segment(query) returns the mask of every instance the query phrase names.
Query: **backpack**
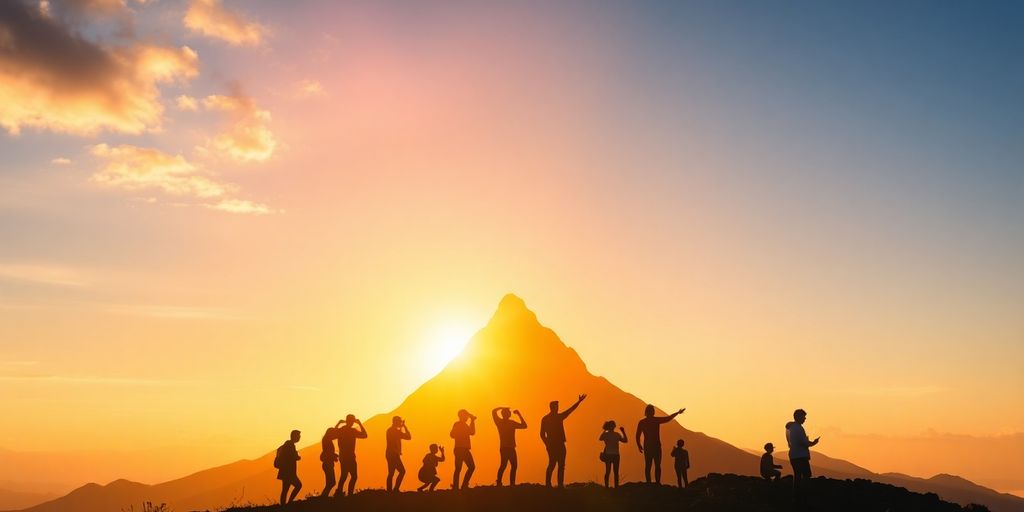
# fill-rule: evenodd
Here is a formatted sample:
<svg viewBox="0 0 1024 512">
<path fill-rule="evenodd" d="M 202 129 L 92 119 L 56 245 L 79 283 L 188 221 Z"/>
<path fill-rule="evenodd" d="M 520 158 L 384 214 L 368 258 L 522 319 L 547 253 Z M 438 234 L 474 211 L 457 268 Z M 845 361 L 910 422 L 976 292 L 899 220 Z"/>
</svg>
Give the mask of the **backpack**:
<svg viewBox="0 0 1024 512">
<path fill-rule="evenodd" d="M 277 449 L 275 457 L 273 463 L 274 468 L 279 469 L 280 469 L 281 457 L 281 449 L 285 446 L 283 445 Z"/>
</svg>

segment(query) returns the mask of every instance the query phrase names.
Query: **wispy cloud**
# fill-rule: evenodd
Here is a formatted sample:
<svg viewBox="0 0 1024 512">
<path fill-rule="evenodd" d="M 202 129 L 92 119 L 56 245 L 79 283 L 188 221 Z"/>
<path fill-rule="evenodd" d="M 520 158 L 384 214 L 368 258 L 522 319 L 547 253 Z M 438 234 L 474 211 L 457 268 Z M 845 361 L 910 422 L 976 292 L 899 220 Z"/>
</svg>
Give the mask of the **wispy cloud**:
<svg viewBox="0 0 1024 512">
<path fill-rule="evenodd" d="M 276 138 L 268 127 L 272 117 L 268 111 L 258 108 L 254 100 L 242 92 L 238 85 L 230 95 L 209 95 L 202 101 L 205 109 L 226 112 L 230 118 L 230 124 L 226 130 L 217 135 L 207 143 L 204 149 L 237 161 L 246 162 L 261 162 L 271 158 L 278 144 Z"/>
<path fill-rule="evenodd" d="M 326 96 L 326 92 L 321 82 L 317 80 L 305 79 L 295 84 L 294 88 L 296 97 L 301 98 L 309 98 Z"/>
<path fill-rule="evenodd" d="M 63 166 L 69 165 L 73 162 L 69 159 L 64 157 L 58 157 L 51 160 L 51 164 Z"/>
<path fill-rule="evenodd" d="M 265 38 L 267 31 L 265 27 L 258 23 L 249 19 L 241 13 L 225 8 L 220 0 L 191 0 L 183 21 L 185 26 L 194 33 L 221 40 L 233 45 L 255 46 L 260 44 Z"/>
<path fill-rule="evenodd" d="M 89 285 L 91 281 L 90 277 L 80 270 L 69 267 L 47 264 L 25 263 L 6 263 L 0 262 L 0 280 L 11 280 L 71 287 L 81 287 Z"/>
<path fill-rule="evenodd" d="M 240 214 L 263 215 L 269 214 L 275 211 L 265 205 L 246 200 L 236 199 L 226 199 L 214 204 L 206 205 L 210 208 L 227 212 Z"/>
</svg>

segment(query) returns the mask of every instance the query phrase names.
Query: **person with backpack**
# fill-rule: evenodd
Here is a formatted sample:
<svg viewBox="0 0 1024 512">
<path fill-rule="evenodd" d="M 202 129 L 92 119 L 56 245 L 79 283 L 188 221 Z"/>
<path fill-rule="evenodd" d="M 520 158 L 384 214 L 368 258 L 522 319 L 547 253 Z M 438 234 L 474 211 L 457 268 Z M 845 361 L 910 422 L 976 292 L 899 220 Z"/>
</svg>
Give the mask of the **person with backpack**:
<svg viewBox="0 0 1024 512">
<path fill-rule="evenodd" d="M 296 444 L 300 439 L 302 433 L 298 430 L 291 431 L 289 440 L 285 441 L 277 450 L 274 462 L 274 467 L 278 469 L 278 473 L 277 477 L 282 483 L 282 488 L 280 496 L 280 505 L 293 502 L 303 486 L 297 475 L 297 461 L 301 459 L 296 448 Z M 290 496 L 288 491 L 291 486 L 292 490 Z"/>
</svg>

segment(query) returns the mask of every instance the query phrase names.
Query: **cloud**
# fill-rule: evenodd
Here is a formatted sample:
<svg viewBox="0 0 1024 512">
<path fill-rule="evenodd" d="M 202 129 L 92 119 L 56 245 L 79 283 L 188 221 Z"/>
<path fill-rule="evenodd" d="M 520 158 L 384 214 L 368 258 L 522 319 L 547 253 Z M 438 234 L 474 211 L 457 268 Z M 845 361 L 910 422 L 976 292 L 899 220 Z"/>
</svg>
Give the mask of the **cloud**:
<svg viewBox="0 0 1024 512">
<path fill-rule="evenodd" d="M 80 271 L 67 267 L 45 264 L 7 263 L 0 262 L 0 280 L 12 280 L 70 287 L 80 287 L 90 285 L 90 280 Z"/>
<path fill-rule="evenodd" d="M 179 110 L 190 111 L 197 111 L 199 107 L 199 104 L 196 98 L 186 95 L 181 95 L 176 98 L 176 105 Z"/>
<path fill-rule="evenodd" d="M 307 79 L 301 81 L 296 84 L 296 96 L 301 98 L 320 97 L 327 95 L 320 81 Z"/>
<path fill-rule="evenodd" d="M 201 174 L 199 169 L 180 155 L 171 155 L 156 149 L 138 147 L 130 145 L 120 145 L 112 148 L 106 144 L 99 144 L 92 147 L 91 153 L 103 161 L 103 165 L 92 177 L 93 181 L 102 185 L 135 191 L 140 190 L 159 190 L 171 195 L 204 198 L 223 197 L 228 191 L 228 186 L 217 182 Z"/>
<path fill-rule="evenodd" d="M 13 135 L 25 127 L 56 132 L 87 135 L 102 131 L 136 134 L 160 128 L 163 110 L 158 84 L 186 81 L 198 75 L 198 55 L 186 46 L 176 48 L 145 44 L 105 47 L 90 41 L 55 18 L 46 16 L 25 2 L 0 0 L 0 99 L 0 125 Z"/>
<path fill-rule="evenodd" d="M 51 160 L 51 164 L 64 166 L 69 165 L 73 162 L 69 159 L 64 157 L 58 157 Z"/>
<path fill-rule="evenodd" d="M 244 214 L 263 215 L 273 213 L 272 209 L 265 205 L 241 199 L 226 199 L 211 205 L 206 205 L 210 208 L 233 213 Z"/>
<path fill-rule="evenodd" d="M 205 97 L 203 104 L 206 109 L 227 112 L 231 118 L 231 123 L 227 130 L 217 135 L 207 143 L 205 149 L 228 157 L 236 161 L 249 162 L 260 162 L 270 158 L 277 146 L 277 141 L 268 126 L 271 120 L 270 112 L 258 108 L 253 100 L 236 88 L 236 91 L 229 95 L 213 95 Z"/>
<path fill-rule="evenodd" d="M 125 145 L 111 146 L 99 143 L 91 148 L 91 153 L 101 161 L 100 167 L 92 176 L 93 181 L 103 186 L 131 191 L 158 191 L 171 196 L 195 199 L 200 203 L 181 203 L 185 205 L 200 204 L 208 208 L 229 213 L 259 215 L 274 213 L 272 209 L 266 205 L 243 199 L 231 197 L 236 187 L 211 177 L 200 167 L 179 154 L 169 154 L 157 149 Z M 156 203 L 157 199 L 150 196 L 135 199 L 141 202 Z"/>
<path fill-rule="evenodd" d="M 256 46 L 260 44 L 266 35 L 266 29 L 261 25 L 248 19 L 240 13 L 229 10 L 222 6 L 220 0 L 192 0 L 189 5 L 184 18 L 184 24 L 192 32 L 213 38 L 225 41 L 232 45 Z"/>
</svg>

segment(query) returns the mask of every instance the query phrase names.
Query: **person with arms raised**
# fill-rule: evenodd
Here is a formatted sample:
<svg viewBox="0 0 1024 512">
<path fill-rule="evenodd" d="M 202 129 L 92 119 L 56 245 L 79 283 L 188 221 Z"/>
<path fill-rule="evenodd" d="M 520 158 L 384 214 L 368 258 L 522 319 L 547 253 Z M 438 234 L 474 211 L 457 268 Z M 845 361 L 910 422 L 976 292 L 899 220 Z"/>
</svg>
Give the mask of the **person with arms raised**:
<svg viewBox="0 0 1024 512">
<path fill-rule="evenodd" d="M 604 483 L 605 487 L 609 487 L 609 479 L 610 473 L 614 472 L 614 484 L 617 489 L 619 485 L 619 478 L 620 456 L 619 444 L 628 442 L 624 427 L 619 427 L 619 432 L 615 432 L 616 422 L 610 419 L 603 424 L 603 431 L 599 438 L 605 446 L 599 457 L 601 461 L 605 464 Z"/>
<path fill-rule="evenodd" d="M 320 497 L 328 497 L 336 482 L 335 465 L 339 459 L 335 449 L 335 444 L 340 430 L 338 427 L 342 424 L 344 420 L 339 420 L 334 427 L 329 427 L 325 432 L 322 438 L 322 450 L 320 456 L 323 471 L 325 475 L 325 486 L 321 493 Z"/>
<path fill-rule="evenodd" d="M 510 465 L 510 485 L 515 486 L 518 464 L 518 459 L 516 449 L 515 431 L 519 429 L 527 429 L 527 424 L 519 410 L 512 411 L 509 407 L 499 407 L 492 410 L 492 418 L 498 430 L 499 439 L 500 464 L 497 474 L 496 485 L 501 487 L 505 468 Z M 518 421 L 510 419 L 513 413 L 518 417 Z M 498 416 L 501 411 L 501 417 Z"/>
<path fill-rule="evenodd" d="M 559 401 L 552 401 L 549 405 L 549 413 L 542 418 L 540 430 L 540 436 L 548 454 L 548 462 L 545 483 L 547 487 L 551 487 L 551 476 L 557 465 L 557 481 L 559 489 L 564 487 L 564 476 L 566 457 L 566 439 L 564 427 L 564 421 L 571 413 L 575 411 L 586 397 L 586 394 L 581 394 L 573 405 L 563 412 L 559 412 Z"/>
<path fill-rule="evenodd" d="M 635 437 L 639 451 L 644 455 L 645 463 L 645 481 L 651 484 L 651 470 L 654 466 L 655 481 L 659 484 L 661 483 L 661 472 L 662 450 L 660 438 L 660 428 L 662 424 L 672 421 L 675 417 L 684 412 L 685 408 L 680 409 L 676 412 L 668 416 L 660 417 L 655 416 L 655 407 L 649 403 L 645 408 L 645 417 L 638 422 Z"/>
<path fill-rule="evenodd" d="M 454 439 L 454 447 L 455 465 L 452 484 L 453 489 L 459 489 L 459 478 L 464 463 L 466 467 L 466 472 L 463 478 L 461 486 L 464 489 L 468 487 L 471 477 L 475 470 L 475 463 L 471 451 L 471 436 L 475 435 L 475 423 L 476 417 L 464 409 L 458 411 L 458 421 L 454 423 L 449 436 Z"/>
<path fill-rule="evenodd" d="M 358 468 L 355 449 L 357 439 L 364 439 L 368 437 L 367 433 L 361 422 L 353 414 L 346 415 L 345 425 L 340 428 L 338 435 L 340 473 L 338 486 L 335 497 L 345 495 L 343 489 L 348 479 L 347 495 L 353 495 L 358 477 Z"/>
</svg>

